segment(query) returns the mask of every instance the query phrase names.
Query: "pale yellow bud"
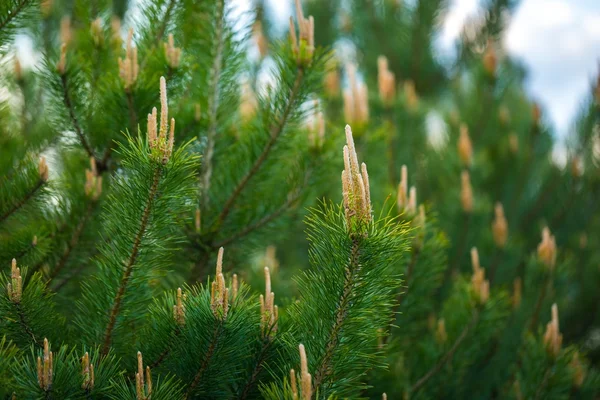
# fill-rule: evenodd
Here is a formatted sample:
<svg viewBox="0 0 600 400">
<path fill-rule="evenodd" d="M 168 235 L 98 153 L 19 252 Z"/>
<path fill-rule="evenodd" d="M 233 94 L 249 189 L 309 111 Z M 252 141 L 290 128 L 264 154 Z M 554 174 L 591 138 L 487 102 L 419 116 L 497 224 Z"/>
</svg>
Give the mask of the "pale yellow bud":
<svg viewBox="0 0 600 400">
<path fill-rule="evenodd" d="M 43 356 L 37 358 L 37 370 L 38 382 L 39 386 L 42 390 L 47 391 L 52 387 L 54 370 L 53 369 L 53 354 L 50 350 L 50 346 L 48 340 L 44 337 L 43 348 Z"/>
<path fill-rule="evenodd" d="M 92 390 L 94 387 L 95 376 L 94 375 L 94 365 L 90 361 L 90 357 L 87 351 L 82 358 L 82 374 L 83 378 L 82 389 L 88 391 Z"/>
<path fill-rule="evenodd" d="M 304 66 L 309 64 L 312 60 L 315 48 L 314 39 L 314 20 L 312 16 L 305 18 L 301 8 L 300 0 L 296 0 L 295 3 L 299 34 L 297 38 L 293 20 L 290 16 L 290 40 L 292 44 L 292 49 L 296 57 L 299 66 Z"/>
<path fill-rule="evenodd" d="M 53 0 L 42 0 L 40 3 L 40 7 L 42 14 L 43 17 L 46 18 L 49 16 L 52 9 L 53 4 Z"/>
<path fill-rule="evenodd" d="M 119 60 L 119 73 L 126 92 L 129 92 L 137 80 L 139 68 L 137 57 L 137 48 L 133 47 L 133 37 L 134 33 L 133 28 L 129 28 L 126 44 L 126 53 L 124 58 Z"/>
<path fill-rule="evenodd" d="M 485 52 L 483 56 L 483 63 L 484 69 L 489 76 L 495 77 L 496 73 L 497 65 L 498 62 L 494 44 L 490 41 L 489 41 Z"/>
<path fill-rule="evenodd" d="M 173 309 L 174 319 L 179 326 L 181 326 L 185 325 L 185 307 L 183 304 L 183 299 L 181 287 L 177 289 L 176 303 L 173 307 Z"/>
<path fill-rule="evenodd" d="M 38 165 L 38 171 L 40 179 L 45 182 L 48 180 L 49 170 L 46 161 L 45 157 L 41 156 Z"/>
<path fill-rule="evenodd" d="M 542 240 L 537 249 L 538 255 L 538 259 L 543 263 L 551 270 L 553 269 L 555 264 L 557 251 L 555 239 L 553 235 L 551 235 L 549 228 L 545 227 L 542 232 Z"/>
<path fill-rule="evenodd" d="M 476 300 L 481 304 L 485 304 L 489 298 L 489 281 L 485 279 L 485 270 L 480 266 L 479 257 L 478 253 L 476 248 L 472 248 L 471 253 L 473 272 L 472 279 L 471 277 L 472 289 Z"/>
<path fill-rule="evenodd" d="M 263 58 L 268 55 L 268 42 L 267 38 L 264 34 L 262 25 L 261 21 L 257 20 L 253 23 L 252 33 L 254 41 L 256 44 L 259 51 L 260 57 Z"/>
<path fill-rule="evenodd" d="M 356 220 L 364 223 L 368 223 L 372 221 L 371 211 L 370 194 L 369 179 L 366 166 L 364 162 L 359 169 L 358 160 L 350 126 L 347 124 L 345 129 L 347 144 L 344 148 L 343 155 L 345 168 L 342 174 L 342 181 L 344 206 L 347 224 L 348 229 L 355 229 L 352 221 Z"/>
<path fill-rule="evenodd" d="M 59 74 L 62 75 L 65 73 L 66 67 L 66 53 L 67 47 L 66 43 L 63 42 L 61 45 L 60 52 L 60 57 L 56 67 Z"/>
<path fill-rule="evenodd" d="M 15 79 L 16 81 L 20 81 L 23 79 L 23 75 L 22 68 L 19 58 L 15 56 L 14 61 L 14 66 L 13 64 L 14 70 Z"/>
<path fill-rule="evenodd" d="M 387 58 L 383 56 L 379 56 L 378 61 L 378 81 L 379 95 L 382 102 L 387 105 L 391 104 L 394 100 L 396 87 L 395 79 L 395 75 L 389 70 Z"/>
<path fill-rule="evenodd" d="M 167 164 L 172 154 L 174 142 L 175 119 L 171 118 L 169 125 L 167 92 L 166 81 L 164 77 L 160 77 L 160 94 L 161 108 L 160 121 L 157 128 L 157 109 L 153 108 L 152 113 L 148 115 L 148 121 L 147 125 L 148 135 L 147 137 L 152 159 L 163 164 Z"/>
<path fill-rule="evenodd" d="M 71 42 L 72 38 L 71 23 L 70 17 L 69 16 L 65 16 L 61 19 L 60 26 L 60 39 L 61 43 L 63 43 L 67 45 Z"/>
<path fill-rule="evenodd" d="M 473 193 L 471 185 L 469 171 L 463 170 L 461 174 L 461 191 L 460 196 L 462 208 L 465 213 L 470 213 L 473 209 Z"/>
<path fill-rule="evenodd" d="M 324 82 L 324 86 L 326 94 L 331 97 L 338 97 L 340 90 L 340 74 L 334 61 L 332 66 L 330 65 L 325 75 Z"/>
<path fill-rule="evenodd" d="M 495 218 L 492 224 L 492 229 L 494 241 L 497 247 L 504 248 L 506 244 L 508 236 L 508 224 L 506 219 L 504 213 L 503 207 L 501 203 L 496 203 L 495 208 Z"/>
<path fill-rule="evenodd" d="M 173 34 L 169 34 L 167 42 L 163 44 L 167 64 L 170 68 L 174 69 L 178 68 L 180 64 L 181 52 L 180 48 L 175 47 Z"/>
<path fill-rule="evenodd" d="M 397 201 L 398 211 L 401 212 L 407 207 L 408 203 L 408 187 L 407 172 L 407 168 L 405 164 L 401 168 L 401 180 L 398 187 L 397 196 Z"/>
<path fill-rule="evenodd" d="M 562 343 L 563 338 L 559 328 L 558 309 L 556 304 L 552 304 L 552 317 L 551 321 L 547 324 L 546 329 L 543 340 L 547 350 L 549 354 L 556 358 L 559 354 L 561 349 Z"/>
<path fill-rule="evenodd" d="M 460 134 L 457 145 L 458 149 L 458 154 L 461 161 L 464 165 L 468 166 L 472 164 L 473 151 L 468 129 L 468 128 L 465 124 L 461 124 L 460 129 Z"/>
<path fill-rule="evenodd" d="M 301 364 L 301 378 L 302 400 L 311 400 L 312 396 L 312 383 L 311 376 L 308 371 L 308 363 L 304 345 L 300 344 L 299 347 L 300 356 Z"/>
<path fill-rule="evenodd" d="M 290 383 L 292 391 L 292 394 L 293 400 L 298 400 L 298 388 L 297 383 L 295 370 L 291 368 L 290 373 Z"/>
<path fill-rule="evenodd" d="M 10 301 L 16 304 L 20 303 L 22 296 L 22 278 L 20 270 L 17 266 L 16 258 L 15 260 L 13 257 L 11 265 L 11 276 L 10 281 L 7 285 L 7 290 Z"/>
</svg>

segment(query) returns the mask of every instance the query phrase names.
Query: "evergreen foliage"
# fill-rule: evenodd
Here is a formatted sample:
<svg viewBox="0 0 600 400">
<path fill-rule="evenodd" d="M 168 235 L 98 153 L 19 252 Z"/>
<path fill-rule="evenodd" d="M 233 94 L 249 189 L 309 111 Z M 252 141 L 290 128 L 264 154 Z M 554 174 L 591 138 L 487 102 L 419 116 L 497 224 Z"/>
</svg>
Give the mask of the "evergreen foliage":
<svg viewBox="0 0 600 400">
<path fill-rule="evenodd" d="M 524 91 L 525 68 L 502 51 L 501 37 L 517 1 L 487 0 L 483 15 L 468 22 L 451 61 L 438 56 L 435 41 L 448 1 L 298 1 L 283 36 L 264 1 L 256 0 L 250 13 L 239 17 L 234 2 L 223 0 L 94 1 L 10 0 L 0 3 L 0 78 L 5 89 L 0 102 L 0 284 L 5 288 L 0 296 L 0 399 L 328 399 L 345 398 L 436 399 L 440 398 L 595 399 L 600 394 L 599 291 L 600 220 L 596 198 L 600 190 L 600 79 L 583 103 L 567 142 L 565 167 L 551 157 L 558 142 L 540 107 Z M 15 57 L 16 36 L 32 41 L 35 67 Z"/>
</svg>

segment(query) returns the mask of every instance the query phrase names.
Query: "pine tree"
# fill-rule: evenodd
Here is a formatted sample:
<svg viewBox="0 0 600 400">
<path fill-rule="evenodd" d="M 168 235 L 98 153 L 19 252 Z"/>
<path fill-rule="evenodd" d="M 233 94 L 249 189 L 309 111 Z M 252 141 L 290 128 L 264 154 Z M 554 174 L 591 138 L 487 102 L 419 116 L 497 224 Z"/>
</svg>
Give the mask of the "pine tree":
<svg viewBox="0 0 600 400">
<path fill-rule="evenodd" d="M 0 106 L 0 280 L 5 288 L 0 297 L 0 398 L 224 399 L 447 398 L 594 399 L 600 392 L 597 339 L 600 272 L 595 246 L 600 239 L 597 211 L 600 81 L 594 83 L 569 136 L 566 168 L 549 157 L 556 141 L 540 107 L 524 93 L 524 68 L 502 50 L 501 36 L 516 2 L 500 0 L 487 1 L 485 16 L 468 22 L 451 63 L 436 55 L 437 22 L 449 5 L 443 1 L 297 1 L 283 37 L 265 2 L 256 0 L 249 20 L 236 18 L 235 3 L 223 0 L 94 1 L 12 0 L 0 3 L 0 74 L 6 90 Z M 30 38 L 37 61 L 32 69 L 15 55 L 16 36 Z M 431 120 L 445 127 L 443 134 L 432 134 Z"/>
</svg>

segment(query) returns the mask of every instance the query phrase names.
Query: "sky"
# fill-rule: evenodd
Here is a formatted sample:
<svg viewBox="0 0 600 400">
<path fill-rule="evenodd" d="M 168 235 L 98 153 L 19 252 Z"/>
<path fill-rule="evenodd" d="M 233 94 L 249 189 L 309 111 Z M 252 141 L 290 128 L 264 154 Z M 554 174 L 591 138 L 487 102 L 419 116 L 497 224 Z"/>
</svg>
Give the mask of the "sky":
<svg viewBox="0 0 600 400">
<path fill-rule="evenodd" d="M 542 104 L 559 137 L 563 137 L 567 134 L 584 98 L 589 90 L 590 83 L 599 72 L 600 64 L 600 0 L 522 0 L 513 16 L 504 38 L 504 44 L 508 52 L 522 60 L 529 70 L 526 85 L 531 96 Z M 450 11 L 444 22 L 441 40 L 442 46 L 449 46 L 459 33 L 466 18 L 477 11 L 479 0 L 453 0 Z"/>
<path fill-rule="evenodd" d="M 590 83 L 600 68 L 600 0 L 522 0 L 512 18 L 504 38 L 505 47 L 510 54 L 519 58 L 526 66 L 530 72 L 526 84 L 530 95 L 541 104 L 559 137 L 564 137 L 568 132 L 572 122 L 589 88 Z M 457 38 L 466 19 L 470 16 L 478 12 L 480 0 L 451 0 L 451 6 L 444 20 L 439 42 L 442 51 L 451 49 L 453 41 Z M 273 12 L 283 20 L 290 15 L 292 0 L 270 0 Z M 249 0 L 238 0 L 239 4 L 249 4 Z"/>
</svg>

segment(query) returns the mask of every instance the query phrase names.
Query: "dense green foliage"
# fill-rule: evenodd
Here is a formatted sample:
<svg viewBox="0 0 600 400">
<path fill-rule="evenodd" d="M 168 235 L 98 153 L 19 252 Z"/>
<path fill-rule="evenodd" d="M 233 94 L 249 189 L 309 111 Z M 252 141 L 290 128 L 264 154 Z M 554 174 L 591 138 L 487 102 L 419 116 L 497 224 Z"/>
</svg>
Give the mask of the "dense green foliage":
<svg viewBox="0 0 600 400">
<path fill-rule="evenodd" d="M 524 67 L 502 51 L 501 38 L 516 1 L 485 0 L 485 13 L 468 23 L 451 60 L 438 57 L 435 41 L 448 1 L 304 1 L 283 33 L 264 1 L 254 0 L 251 14 L 240 16 L 232 1 L 9 0 L 0 2 L 0 79 L 6 89 L 0 101 L 0 348 L 0 398 L 33 399 L 232 399 L 440 398 L 595 399 L 600 393 L 600 291 L 600 219 L 596 200 L 600 190 L 600 84 L 595 81 L 567 140 L 565 167 L 551 157 L 557 141 L 540 108 L 524 93 Z M 30 40 L 33 62 L 22 63 L 15 54 L 17 40 Z"/>
</svg>

